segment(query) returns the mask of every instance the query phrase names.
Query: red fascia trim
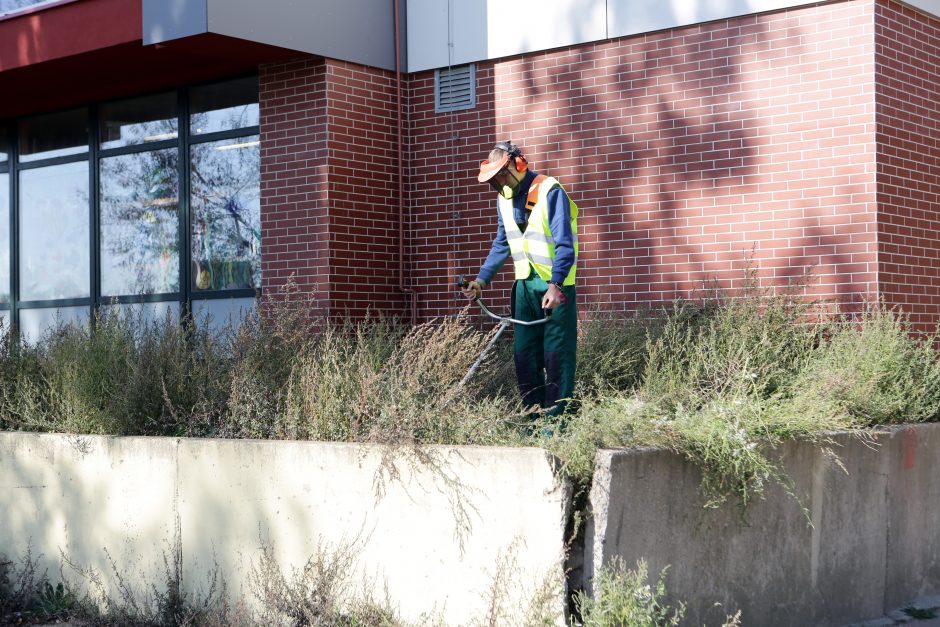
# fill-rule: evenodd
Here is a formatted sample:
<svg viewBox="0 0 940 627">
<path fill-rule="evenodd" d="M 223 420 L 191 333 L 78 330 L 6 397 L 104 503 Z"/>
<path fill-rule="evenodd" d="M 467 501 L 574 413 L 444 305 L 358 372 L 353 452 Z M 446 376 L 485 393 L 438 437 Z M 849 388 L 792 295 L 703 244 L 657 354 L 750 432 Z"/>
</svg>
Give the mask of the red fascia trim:
<svg viewBox="0 0 940 627">
<path fill-rule="evenodd" d="M 142 41 L 142 0 L 71 0 L 71 1 L 37 7 L 35 11 L 28 11 L 14 15 L 0 21 L 0 72 L 84 53 L 134 41 Z"/>
</svg>

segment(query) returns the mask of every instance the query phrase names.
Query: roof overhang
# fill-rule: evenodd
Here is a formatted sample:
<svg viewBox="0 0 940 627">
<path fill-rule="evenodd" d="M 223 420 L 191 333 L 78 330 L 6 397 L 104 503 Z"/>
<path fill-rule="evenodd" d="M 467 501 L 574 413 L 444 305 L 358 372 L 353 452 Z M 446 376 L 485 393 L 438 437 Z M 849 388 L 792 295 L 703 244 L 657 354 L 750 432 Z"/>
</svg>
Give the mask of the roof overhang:
<svg viewBox="0 0 940 627">
<path fill-rule="evenodd" d="M 256 71 L 259 64 L 299 56 L 296 51 L 210 33 L 204 33 L 155 45 L 143 45 L 141 0 L 67 0 L 0 19 L 0 95 L 0 120 L 133 94 L 170 88 L 183 84 Z"/>
</svg>

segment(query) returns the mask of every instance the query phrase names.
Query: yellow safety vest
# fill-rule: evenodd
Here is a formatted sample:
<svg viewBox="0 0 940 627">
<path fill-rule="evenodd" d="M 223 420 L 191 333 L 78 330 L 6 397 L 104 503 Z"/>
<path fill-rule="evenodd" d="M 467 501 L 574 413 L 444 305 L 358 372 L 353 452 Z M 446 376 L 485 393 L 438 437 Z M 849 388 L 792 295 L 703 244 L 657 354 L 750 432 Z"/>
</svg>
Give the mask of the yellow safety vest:
<svg viewBox="0 0 940 627">
<path fill-rule="evenodd" d="M 525 279 L 529 277 L 532 267 L 544 281 L 550 281 L 552 276 L 552 267 L 555 256 L 555 247 L 549 224 L 547 197 L 550 190 L 561 185 L 555 178 L 539 175 L 531 183 L 527 197 L 526 208 L 531 210 L 525 232 L 521 231 L 515 220 L 512 200 L 499 196 L 498 207 L 506 234 L 514 266 L 516 279 Z M 577 224 L 578 209 L 576 203 L 569 198 L 575 259 L 568 274 L 563 282 L 566 286 L 575 284 L 578 251 Z"/>
</svg>

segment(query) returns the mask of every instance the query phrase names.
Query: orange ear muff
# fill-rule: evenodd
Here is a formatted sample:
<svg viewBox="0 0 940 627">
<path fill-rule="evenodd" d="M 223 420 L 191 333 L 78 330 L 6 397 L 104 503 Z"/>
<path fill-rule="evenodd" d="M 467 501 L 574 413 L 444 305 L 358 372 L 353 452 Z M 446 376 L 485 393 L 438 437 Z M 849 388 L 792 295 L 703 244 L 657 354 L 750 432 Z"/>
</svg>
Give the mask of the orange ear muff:
<svg viewBox="0 0 940 627">
<path fill-rule="evenodd" d="M 517 172 L 523 172 L 527 171 L 527 160 L 520 155 L 514 158 L 514 162 Z"/>
</svg>

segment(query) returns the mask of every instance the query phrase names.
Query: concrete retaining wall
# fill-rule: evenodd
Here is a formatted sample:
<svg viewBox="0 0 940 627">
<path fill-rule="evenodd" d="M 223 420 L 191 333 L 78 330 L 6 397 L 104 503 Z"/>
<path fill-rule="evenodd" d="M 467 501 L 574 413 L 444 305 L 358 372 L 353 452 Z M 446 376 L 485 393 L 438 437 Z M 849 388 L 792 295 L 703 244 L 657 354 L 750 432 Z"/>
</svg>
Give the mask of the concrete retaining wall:
<svg viewBox="0 0 940 627">
<path fill-rule="evenodd" d="M 374 596 L 390 599 L 405 620 L 464 624 L 487 619 L 493 582 L 502 577 L 504 615 L 495 624 L 521 624 L 528 605 L 547 584 L 551 604 L 561 625 L 564 600 L 563 537 L 571 490 L 553 474 L 555 459 L 538 449 L 434 447 L 423 452 L 329 443 L 57 436 L 45 434 L 0 433 L 0 553 L 21 556 L 30 542 L 54 577 L 63 556 L 76 565 L 94 568 L 114 590 L 111 560 L 138 589 L 164 581 L 164 556 L 177 538 L 181 541 L 186 585 L 203 589 L 216 564 L 233 597 L 251 599 L 250 573 L 265 543 L 284 570 L 296 569 L 316 553 L 351 543 L 358 560 L 353 582 L 370 582 Z M 748 509 L 746 521 L 732 504 L 705 510 L 699 492 L 700 475 L 697 468 L 668 452 L 648 450 L 600 451 L 590 501 L 592 511 L 585 550 L 585 582 L 615 555 L 632 564 L 645 557 L 653 574 L 670 564 L 666 585 L 672 598 L 688 603 L 687 625 L 718 624 L 725 614 L 741 608 L 745 625 L 836 625 L 875 616 L 940 588 L 940 424 L 889 430 L 868 443 L 842 434 L 833 437 L 845 470 L 815 444 L 789 443 L 780 448 L 785 467 L 814 524 L 810 526 L 796 502 L 776 486 Z"/>
<path fill-rule="evenodd" d="M 421 453 L 371 446 L 302 442 L 85 437 L 0 432 L 0 553 L 21 556 L 29 541 L 55 576 L 62 554 L 77 565 L 94 567 L 113 588 L 109 554 L 127 579 L 146 591 L 145 583 L 164 582 L 163 556 L 179 534 L 184 562 L 184 581 L 194 589 L 206 587 L 207 575 L 217 564 L 232 596 L 250 597 L 249 574 L 263 543 L 271 546 L 282 569 L 298 568 L 320 550 L 352 543 L 358 559 L 354 581 L 370 580 L 375 597 L 391 599 L 404 619 L 418 621 L 436 618 L 455 625 L 486 618 L 492 584 L 503 567 L 505 595 L 503 624 L 520 620 L 529 602 L 545 584 L 556 586 L 552 602 L 561 622 L 563 609 L 563 535 L 571 491 L 553 475 L 553 458 L 538 449 L 435 447 Z"/>
<path fill-rule="evenodd" d="M 769 489 L 765 500 L 753 503 L 743 521 L 737 508 L 704 509 L 699 490 L 700 473 L 691 464 L 668 452 L 648 450 L 600 451 L 590 501 L 594 515 L 587 536 L 585 577 L 617 555 L 631 565 L 645 557 L 654 576 L 668 564 L 667 588 L 672 598 L 688 603 L 687 625 L 720 624 L 725 614 L 741 608 L 744 625 L 779 626 L 836 625 L 877 616 L 923 595 L 940 591 L 940 424 L 896 428 L 877 436 L 874 445 L 845 435 L 833 436 L 845 470 L 816 445 L 792 442 L 780 447 L 785 467 L 813 520 L 811 527 L 794 500 L 777 487 Z"/>
</svg>

